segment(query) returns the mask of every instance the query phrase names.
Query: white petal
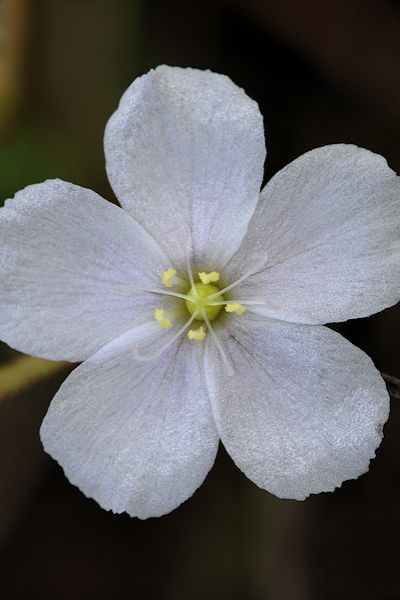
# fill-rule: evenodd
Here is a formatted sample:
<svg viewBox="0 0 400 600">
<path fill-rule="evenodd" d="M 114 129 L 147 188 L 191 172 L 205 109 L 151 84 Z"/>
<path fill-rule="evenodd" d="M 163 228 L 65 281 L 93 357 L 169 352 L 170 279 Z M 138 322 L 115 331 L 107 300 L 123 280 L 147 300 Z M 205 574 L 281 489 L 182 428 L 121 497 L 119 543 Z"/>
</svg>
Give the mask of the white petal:
<svg viewBox="0 0 400 600">
<path fill-rule="evenodd" d="M 12 346 L 24 352 L 52 359 L 83 360 L 106 343 L 146 319 L 154 308 L 149 294 L 133 291 L 128 286 L 154 286 L 169 263 L 155 242 L 133 219 L 120 208 L 104 200 L 92 191 L 54 179 L 38 185 L 30 186 L 20 192 L 0 210 L 0 338 Z"/>
<path fill-rule="evenodd" d="M 227 275 L 233 279 L 248 267 L 264 258 L 266 263 L 237 290 L 237 297 L 262 299 L 267 305 L 256 310 L 264 315 L 286 320 L 304 323 L 325 323 L 369 315 L 396 303 L 400 298 L 400 178 L 388 167 L 384 158 L 366 150 L 349 145 L 332 145 L 311 151 L 294 161 L 276 175 L 263 190 L 260 203 L 251 222 L 242 247 L 227 268 Z"/>
<path fill-rule="evenodd" d="M 258 318 L 247 313 L 241 317 L 231 335 L 226 335 L 235 375 L 227 378 L 218 366 L 219 361 L 214 349 L 210 348 L 206 363 L 206 373 L 217 425 L 223 443 L 237 465 L 256 484 L 279 497 L 302 500 L 310 494 L 332 490 L 346 480 L 356 478 L 367 470 L 382 437 L 382 427 L 388 417 L 389 399 L 383 380 L 367 355 L 347 341 L 337 333 L 325 327 L 294 324 Z"/>
<path fill-rule="evenodd" d="M 187 258 L 187 246 L 192 238 L 193 253 L 200 265 L 204 259 L 210 267 L 223 265 L 237 249 L 244 235 L 258 198 L 262 180 L 265 151 L 262 119 L 257 104 L 227 77 L 207 71 L 161 66 L 134 81 L 123 96 L 118 109 L 108 122 L 105 134 L 105 149 L 108 176 L 119 201 L 151 234 L 178 264 Z"/>
<path fill-rule="evenodd" d="M 41 436 L 45 449 L 61 464 L 68 478 L 88 496 L 93 498 L 104 508 L 119 513 L 125 511 L 131 515 L 146 518 L 168 513 L 192 495 L 201 484 L 214 461 L 218 444 L 218 439 L 202 372 L 201 345 L 190 344 L 185 340 L 176 344 L 158 358 L 148 362 L 137 361 L 134 357 L 135 348 L 138 344 L 141 352 L 154 350 L 164 342 L 167 335 L 157 324 L 141 326 L 113 341 L 75 370 L 61 387 L 51 404 L 41 428 Z"/>
</svg>

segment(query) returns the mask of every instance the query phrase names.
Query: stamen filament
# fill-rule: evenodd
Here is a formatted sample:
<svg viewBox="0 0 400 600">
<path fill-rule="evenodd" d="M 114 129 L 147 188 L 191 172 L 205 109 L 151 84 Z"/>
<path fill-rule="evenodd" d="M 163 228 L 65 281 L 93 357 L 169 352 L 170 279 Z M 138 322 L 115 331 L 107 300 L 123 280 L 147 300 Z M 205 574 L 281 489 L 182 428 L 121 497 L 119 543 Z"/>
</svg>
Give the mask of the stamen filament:
<svg viewBox="0 0 400 600">
<path fill-rule="evenodd" d="M 210 298 L 207 299 L 211 300 L 219 295 L 222 295 L 239 285 L 253 273 L 247 273 L 242 276 L 236 281 L 220 291 L 220 292 L 214 294 L 208 297 Z"/>
<path fill-rule="evenodd" d="M 192 288 L 197 296 L 197 292 L 195 289 L 195 285 L 193 276 L 193 272 L 191 266 L 189 256 L 187 259 L 187 264 L 188 274 L 191 288 L 191 290 Z"/>
<path fill-rule="evenodd" d="M 214 306 L 225 305 L 233 303 L 233 302 L 238 303 L 245 305 L 265 306 L 268 303 L 261 301 L 245 300 L 237 299 L 233 300 L 229 300 L 217 302 L 213 302 L 207 303 L 209 307 L 210 306 Z"/>
<path fill-rule="evenodd" d="M 142 361 L 148 361 L 153 359 L 159 356 L 174 343 L 179 336 L 189 327 L 198 314 L 196 311 L 181 328 L 164 344 L 156 351 L 148 354 L 140 354 L 137 346 L 134 348 L 133 353 L 135 359 Z"/>
<path fill-rule="evenodd" d="M 220 341 L 214 330 L 211 325 L 206 313 L 204 309 L 201 309 L 201 313 L 214 342 L 217 348 L 220 353 L 227 376 L 231 376 L 235 373 L 227 357 Z"/>
<path fill-rule="evenodd" d="M 248 271 L 237 280 L 223 289 L 219 291 L 219 292 L 209 296 L 207 300 L 211 300 L 219 295 L 222 295 L 239 285 L 248 278 L 252 275 L 257 272 L 261 265 L 265 263 L 267 257 L 263 257 L 262 260 L 257 263 L 253 268 Z"/>
<path fill-rule="evenodd" d="M 141 288 L 137 287 L 139 288 L 135 288 L 135 290 L 147 292 L 152 293 L 161 294 L 175 297 L 183 299 L 187 301 L 194 302 L 193 298 L 185 294 L 183 294 L 162 289 L 152 288 Z"/>
</svg>

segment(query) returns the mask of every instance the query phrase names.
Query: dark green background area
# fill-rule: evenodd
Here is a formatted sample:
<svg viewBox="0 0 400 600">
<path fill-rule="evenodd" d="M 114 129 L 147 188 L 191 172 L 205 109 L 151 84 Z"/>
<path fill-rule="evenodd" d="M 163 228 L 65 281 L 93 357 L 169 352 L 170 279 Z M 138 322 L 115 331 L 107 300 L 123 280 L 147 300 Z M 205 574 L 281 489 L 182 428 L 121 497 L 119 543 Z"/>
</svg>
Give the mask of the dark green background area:
<svg viewBox="0 0 400 600">
<path fill-rule="evenodd" d="M 27 184 L 58 177 L 86 186 L 115 201 L 105 175 L 102 142 L 104 125 L 131 80 L 159 63 L 206 68 L 228 75 L 259 103 L 265 122 L 267 146 L 266 179 L 303 152 L 323 144 L 350 142 L 384 155 L 393 169 L 400 173 L 400 12 L 398 2 L 363 0 L 302 0 L 212 0 L 189 2 L 182 0 L 4 0 L 1 16 L 0 59 L 8 65 L 0 74 L 0 196 L 1 202 Z M 1 600 L 40 598 L 44 600 L 145 600 L 273 600 L 400 599 L 398 565 L 400 486 L 400 400 L 394 399 L 382 446 L 368 474 L 330 494 L 320 494 L 302 502 L 280 500 L 259 489 L 245 478 L 221 449 L 214 468 L 196 495 L 167 517 L 145 521 L 108 514 L 68 483 L 59 467 L 42 452 L 37 431 L 47 406 L 65 375 L 61 374 L 0 405 L 0 596 Z M 400 375 L 400 309 L 395 307 L 376 316 L 335 327 L 372 357 L 380 371 Z M 15 352 L 0 344 L 0 358 L 6 362 Z M 19 5 L 12 18 L 6 15 L 5 6 Z"/>
</svg>

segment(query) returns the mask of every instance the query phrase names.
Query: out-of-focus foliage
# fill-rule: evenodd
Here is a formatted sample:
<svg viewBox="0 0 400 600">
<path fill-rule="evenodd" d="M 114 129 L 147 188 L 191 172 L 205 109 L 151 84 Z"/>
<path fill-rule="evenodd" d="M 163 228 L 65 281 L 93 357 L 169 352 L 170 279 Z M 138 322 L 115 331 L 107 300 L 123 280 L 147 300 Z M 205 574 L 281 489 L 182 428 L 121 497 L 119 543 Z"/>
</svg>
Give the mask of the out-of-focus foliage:
<svg viewBox="0 0 400 600">
<path fill-rule="evenodd" d="M 38 358 L 23 355 L 13 360 L 7 361 L 0 369 L 0 380 L 1 384 L 0 393 L 0 403 L 8 398 L 20 393 L 33 386 L 39 381 L 44 378 L 51 375 L 61 369 L 68 366 L 69 363 L 58 362 L 52 361 L 48 361 Z"/>
</svg>

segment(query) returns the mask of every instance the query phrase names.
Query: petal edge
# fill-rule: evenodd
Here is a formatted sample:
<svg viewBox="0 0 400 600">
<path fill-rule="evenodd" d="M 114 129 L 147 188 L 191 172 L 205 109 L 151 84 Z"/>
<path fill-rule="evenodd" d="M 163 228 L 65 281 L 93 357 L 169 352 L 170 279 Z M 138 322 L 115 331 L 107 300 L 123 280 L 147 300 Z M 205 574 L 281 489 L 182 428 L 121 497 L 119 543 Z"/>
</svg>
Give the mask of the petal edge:
<svg viewBox="0 0 400 600">
<path fill-rule="evenodd" d="M 346 480 L 356 478 L 366 471 L 382 439 L 382 427 L 389 415 L 389 398 L 384 381 L 368 356 L 337 333 L 325 327 L 283 323 L 248 315 L 235 330 L 236 341 L 231 340 L 230 353 L 237 375 L 227 379 L 215 369 L 216 360 L 212 353 L 208 358 L 207 379 L 218 431 L 228 452 L 238 466 L 254 483 L 279 497 L 303 500 L 310 494 L 333 490 Z"/>
</svg>

